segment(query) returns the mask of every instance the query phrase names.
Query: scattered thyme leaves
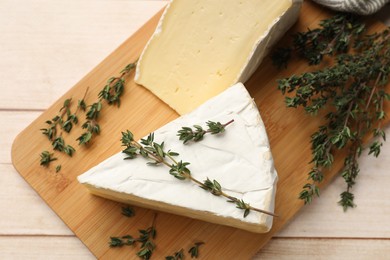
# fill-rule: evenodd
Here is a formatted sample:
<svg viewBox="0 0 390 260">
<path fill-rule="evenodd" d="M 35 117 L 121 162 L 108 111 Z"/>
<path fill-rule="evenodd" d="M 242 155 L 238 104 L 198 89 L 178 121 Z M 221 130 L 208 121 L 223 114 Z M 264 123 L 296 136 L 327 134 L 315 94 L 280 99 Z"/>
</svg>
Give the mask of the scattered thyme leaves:
<svg viewBox="0 0 390 260">
<path fill-rule="evenodd" d="M 126 148 L 121 151 L 128 156 L 124 159 L 133 159 L 139 155 L 148 160 L 148 165 L 156 165 L 163 164 L 169 168 L 169 174 L 182 181 L 189 180 L 197 184 L 201 188 L 216 196 L 221 196 L 227 198 L 229 202 L 235 203 L 237 208 L 244 210 L 244 217 L 246 217 L 250 212 L 252 210 L 269 215 L 275 216 L 273 213 L 253 207 L 238 198 L 231 196 L 222 191 L 222 188 L 218 181 L 214 180 L 212 181 L 207 178 L 203 183 L 192 176 L 189 167 L 190 163 L 175 159 L 174 157 L 179 156 L 179 154 L 170 150 L 166 151 L 164 146 L 164 142 L 160 143 L 161 144 L 154 142 L 154 133 L 149 134 L 147 137 L 142 139 L 138 142 L 134 140 L 134 136 L 128 129 L 126 132 L 122 132 L 122 137 L 121 139 L 122 145 Z"/>
<path fill-rule="evenodd" d="M 189 249 L 188 253 L 190 253 L 192 259 L 193 258 L 198 258 L 199 254 L 199 247 L 205 243 L 203 242 L 197 242 Z"/>
<path fill-rule="evenodd" d="M 150 259 L 156 247 L 154 240 L 156 236 L 157 232 L 155 228 L 155 222 L 157 215 L 156 212 L 153 216 L 152 225 L 146 229 L 139 230 L 139 237 L 135 239 L 132 235 L 127 235 L 120 237 L 111 237 L 108 243 L 110 247 L 115 247 L 130 246 L 140 244 L 140 248 L 136 255 L 143 259 Z M 124 207 L 122 207 L 122 214 L 124 211 Z M 127 213 L 127 208 L 126 211 Z"/>
<path fill-rule="evenodd" d="M 40 155 L 40 165 L 43 166 L 48 167 L 50 163 L 51 162 L 57 160 L 57 158 L 53 157 L 53 153 L 51 153 L 48 151 L 43 151 Z"/>
<path fill-rule="evenodd" d="M 317 115 L 326 105 L 330 112 L 325 115 L 326 123 L 320 126 L 316 132 L 311 135 L 312 162 L 313 166 L 308 175 L 309 182 L 304 185 L 299 197 L 307 204 L 311 203 L 314 196 L 320 196 L 318 184 L 323 181 L 326 169 L 330 168 L 334 162 L 334 155 L 337 150 L 348 150 L 341 173 L 346 185 L 346 190 L 341 193 L 339 204 L 346 210 L 351 207 L 355 207 L 354 196 L 351 191 L 359 172 L 359 167 L 357 159 L 362 153 L 364 146 L 364 141 L 367 135 L 376 136 L 377 140 L 370 144 L 368 154 L 379 156 L 382 143 L 386 138 L 381 124 L 386 115 L 383 104 L 390 99 L 390 95 L 384 90 L 389 81 L 390 69 L 390 29 L 388 28 L 379 33 L 365 35 L 365 25 L 350 15 L 337 15 L 321 22 L 321 28 L 294 35 L 294 42 L 291 50 L 307 60 L 309 64 L 319 64 L 325 54 L 334 57 L 334 64 L 320 70 L 292 76 L 278 81 L 278 89 L 284 94 L 287 107 L 303 107 L 308 114 Z M 283 66 L 280 56 L 276 60 L 279 66 Z M 276 57 L 280 54 L 276 53 Z"/>
<path fill-rule="evenodd" d="M 118 237 L 110 237 L 110 239 L 109 246 L 112 247 L 122 247 L 124 244 L 122 239 Z"/>
<path fill-rule="evenodd" d="M 179 140 L 183 141 L 184 145 L 185 144 L 190 141 L 198 142 L 199 141 L 203 139 L 204 135 L 208 133 L 215 134 L 223 133 L 225 131 L 225 127 L 235 121 L 233 120 L 230 121 L 224 124 L 222 124 L 219 122 L 208 121 L 206 124 L 209 128 L 205 131 L 201 126 L 197 125 L 193 125 L 194 130 L 190 127 L 182 127 L 178 132 L 177 136 L 179 136 Z"/>
<path fill-rule="evenodd" d="M 55 169 L 56 173 L 60 172 L 62 167 L 61 165 L 57 165 Z"/>
<path fill-rule="evenodd" d="M 109 246 L 112 247 L 121 247 L 125 245 L 128 246 L 134 245 L 136 241 L 131 235 L 124 235 L 126 236 L 118 237 L 110 237 Z"/>
<path fill-rule="evenodd" d="M 129 206 L 125 206 L 127 207 L 122 207 L 122 215 L 123 215 L 127 217 L 133 217 L 135 214 L 135 212 L 133 208 Z"/>
<path fill-rule="evenodd" d="M 183 260 L 184 258 L 184 250 L 182 247 L 182 249 L 176 252 L 172 255 L 168 256 L 165 257 L 166 260 Z"/>
</svg>

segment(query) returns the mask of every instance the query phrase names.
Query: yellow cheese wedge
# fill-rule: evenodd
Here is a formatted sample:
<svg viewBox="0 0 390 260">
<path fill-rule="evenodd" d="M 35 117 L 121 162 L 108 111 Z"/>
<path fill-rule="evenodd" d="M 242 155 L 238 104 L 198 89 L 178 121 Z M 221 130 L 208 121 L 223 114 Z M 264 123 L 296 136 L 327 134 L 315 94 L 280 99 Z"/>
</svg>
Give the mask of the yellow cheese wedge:
<svg viewBox="0 0 390 260">
<path fill-rule="evenodd" d="M 173 0 L 167 7 L 153 35 L 142 53 L 138 65 L 135 78 L 136 82 L 146 87 L 180 114 L 190 112 L 210 98 L 220 93 L 230 86 L 238 82 L 245 82 L 257 68 L 269 49 L 287 30 L 297 19 L 302 1 L 298 0 Z"/>
</svg>

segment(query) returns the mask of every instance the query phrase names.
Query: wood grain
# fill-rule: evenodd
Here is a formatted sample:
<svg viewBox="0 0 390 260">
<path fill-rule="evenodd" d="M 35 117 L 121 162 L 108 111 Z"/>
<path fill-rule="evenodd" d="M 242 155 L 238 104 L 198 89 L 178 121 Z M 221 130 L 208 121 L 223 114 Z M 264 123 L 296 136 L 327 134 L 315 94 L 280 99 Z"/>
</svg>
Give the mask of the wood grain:
<svg viewBox="0 0 390 260">
<path fill-rule="evenodd" d="M 114 234 L 111 232 L 133 232 L 139 227 L 131 227 L 136 221 L 138 225 L 147 225 L 151 212 L 140 209 L 139 218 L 127 223 L 120 218 L 120 213 L 116 215 L 109 211 L 119 212 L 118 204 L 89 196 L 75 181 L 75 177 L 87 168 L 119 150 L 119 142 L 115 143 L 111 141 L 123 127 L 128 128 L 132 126 L 136 133 L 141 136 L 172 119 L 176 116 L 173 112 L 148 92 L 131 83 L 126 96 L 126 104 L 131 103 L 134 108 L 124 106 L 108 120 L 102 121 L 102 126 L 105 130 L 96 142 L 91 145 L 88 157 L 80 152 L 71 160 L 64 160 L 67 170 L 61 185 L 52 185 L 57 181 L 37 166 L 38 162 L 36 158 L 24 156 L 28 154 L 39 153 L 44 138 L 37 131 L 46 119 L 58 111 L 61 101 L 57 102 L 36 121 L 20 134 L 13 145 L 13 162 L 17 169 L 45 200 L 92 251 L 96 256 L 109 257 L 113 256 L 120 257 L 122 253 L 114 250 L 108 250 L 106 245 L 107 241 L 100 238 Z M 308 149 L 302 149 L 304 154 L 292 156 L 287 159 L 286 154 L 293 148 L 293 144 L 282 146 L 283 142 L 297 138 L 296 144 L 306 143 L 310 129 L 314 129 L 317 123 L 304 117 L 284 109 L 283 99 L 272 99 L 274 84 L 266 62 L 264 70 L 258 72 L 247 85 L 259 106 L 268 127 L 277 167 L 281 178 L 277 200 L 277 211 L 282 212 L 282 216 L 275 224 L 274 232 L 278 229 L 297 212 L 302 204 L 290 196 L 299 190 L 305 178 L 305 169 L 288 170 L 298 165 L 306 165 Z M 221 246 L 216 238 L 224 236 L 229 238 L 225 245 L 228 249 L 218 256 L 249 258 L 264 244 L 271 234 L 262 236 L 161 213 L 158 218 L 163 236 L 159 236 L 159 246 L 158 255 L 163 255 L 170 252 L 170 248 L 182 247 L 183 243 L 179 241 L 172 241 L 172 237 L 180 234 L 186 242 L 202 235 L 209 248 L 204 257 L 213 257 L 211 250 Z M 107 77 L 112 75 L 123 67 L 128 60 L 134 59 L 142 48 L 146 35 L 145 31 L 151 33 L 153 27 L 150 21 L 141 33 L 136 34 L 89 74 L 66 95 L 82 95 L 87 85 L 93 85 L 95 94 Z M 319 16 L 310 16 L 311 20 L 305 15 L 298 26 L 305 27 L 316 20 Z M 142 118 L 123 118 L 122 110 L 133 114 L 148 117 L 143 124 Z M 287 113 L 289 120 L 285 122 L 280 122 L 280 113 Z M 23 141 L 27 139 L 32 141 L 30 147 L 23 147 Z M 95 147 L 110 144 L 105 151 Z M 310 12 L 316 11 L 316 7 L 312 7 L 306 4 L 305 8 L 314 8 Z M 299 137 L 294 135 L 294 131 L 299 132 Z M 302 132 L 302 125 L 308 127 Z M 288 129 L 290 133 L 281 136 Z M 150 101 L 146 107 L 144 100 Z M 113 113 L 114 107 L 107 110 Z M 127 51 L 133 45 L 133 51 Z M 307 120 L 313 123 L 307 125 Z M 204 232 L 211 229 L 213 232 Z M 271 105 L 269 99 L 274 101 Z"/>
<path fill-rule="evenodd" d="M 272 243 L 270 243 L 263 248 L 262 252 L 258 255 L 258 259 L 281 260 L 294 260 L 309 259 L 338 260 L 342 259 L 345 260 L 349 259 L 354 260 L 383 259 L 388 259 L 388 253 L 390 253 L 390 240 L 374 239 L 367 239 L 363 241 L 366 243 L 360 243 L 359 239 L 300 239 L 297 238 L 293 239 L 272 239 Z"/>
<path fill-rule="evenodd" d="M 35 260 L 43 259 L 43 256 L 47 256 L 47 252 L 55 248 L 49 258 L 50 259 L 60 260 L 73 259 L 81 260 L 94 259 L 87 250 L 82 250 L 84 246 L 79 240 L 73 237 L 61 236 L 37 236 L 32 242 L 30 238 L 35 236 L 16 237 L 4 236 L 0 236 L 0 256 L 4 259 L 24 259 Z M 32 251 L 30 247 L 36 249 Z"/>
</svg>

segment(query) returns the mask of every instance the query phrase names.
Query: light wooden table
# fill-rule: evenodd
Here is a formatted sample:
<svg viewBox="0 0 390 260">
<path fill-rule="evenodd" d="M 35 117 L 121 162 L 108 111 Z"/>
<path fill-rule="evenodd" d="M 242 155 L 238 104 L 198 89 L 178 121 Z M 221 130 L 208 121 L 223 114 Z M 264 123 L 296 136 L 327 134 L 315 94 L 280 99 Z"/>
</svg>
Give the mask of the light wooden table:
<svg viewBox="0 0 390 260">
<path fill-rule="evenodd" d="M 0 147 L 0 259 L 94 259 L 88 250 L 24 181 L 15 170 L 11 163 L 10 151 L 12 142 L 16 135 L 114 49 L 166 4 L 166 1 L 138 0 L 74 0 L 70 1 L 32 0 L 0 0 Z M 338 195 L 344 188 L 343 181 L 339 178 L 323 191 L 322 198 L 300 212 L 296 218 L 265 247 L 256 259 L 366 259 L 390 259 L 390 145 L 385 143 L 380 159 L 362 157 L 360 161 L 361 169 L 358 184 L 354 190 L 358 207 L 344 214 L 337 204 Z M 381 18 L 390 22 L 390 6 L 382 12 Z M 390 129 L 386 131 L 390 137 Z"/>
</svg>

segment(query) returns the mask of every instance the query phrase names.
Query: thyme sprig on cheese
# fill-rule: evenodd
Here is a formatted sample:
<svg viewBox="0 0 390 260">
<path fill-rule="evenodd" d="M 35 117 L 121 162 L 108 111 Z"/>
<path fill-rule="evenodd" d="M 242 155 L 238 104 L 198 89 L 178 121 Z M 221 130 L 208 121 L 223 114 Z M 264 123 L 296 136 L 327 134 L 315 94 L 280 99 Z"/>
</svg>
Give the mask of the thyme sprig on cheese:
<svg viewBox="0 0 390 260">
<path fill-rule="evenodd" d="M 217 134 L 222 133 L 225 131 L 225 127 L 234 122 L 234 120 L 233 119 L 228 122 L 224 124 L 222 124 L 218 122 L 209 121 L 206 123 L 208 128 L 209 129 L 205 130 L 199 125 L 193 125 L 193 128 L 189 127 L 182 127 L 182 129 L 178 131 L 179 140 L 183 141 L 184 144 L 192 140 L 192 141 L 197 142 L 203 139 L 204 135 L 208 133 L 213 134 Z"/>
<path fill-rule="evenodd" d="M 190 169 L 188 168 L 189 162 L 186 162 L 173 158 L 180 155 L 172 150 L 165 151 L 164 142 L 160 143 L 154 142 L 154 133 L 149 134 L 146 138 L 140 140 L 140 142 L 135 141 L 131 132 L 128 129 L 126 132 L 122 132 L 122 136 L 121 140 L 122 144 L 125 148 L 122 152 L 128 156 L 124 159 L 133 159 L 140 155 L 144 158 L 150 160 L 146 163 L 149 165 L 166 165 L 169 169 L 169 174 L 182 181 L 188 180 L 194 182 L 201 188 L 209 192 L 213 195 L 227 198 L 229 202 L 234 203 L 236 207 L 244 211 L 244 218 L 249 214 L 251 210 L 273 216 L 276 216 L 271 212 L 252 207 L 249 203 L 230 195 L 223 191 L 221 184 L 216 180 L 210 180 L 208 177 L 204 182 L 200 181 L 191 175 Z"/>
</svg>

